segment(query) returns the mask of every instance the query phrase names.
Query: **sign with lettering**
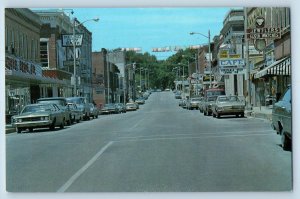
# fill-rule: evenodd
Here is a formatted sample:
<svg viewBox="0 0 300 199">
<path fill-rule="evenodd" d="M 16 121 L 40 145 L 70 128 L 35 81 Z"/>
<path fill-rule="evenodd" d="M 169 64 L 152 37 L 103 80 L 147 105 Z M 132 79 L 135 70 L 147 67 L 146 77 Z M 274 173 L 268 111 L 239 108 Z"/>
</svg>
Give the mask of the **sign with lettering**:
<svg viewBox="0 0 300 199">
<path fill-rule="evenodd" d="M 75 40 L 75 45 L 78 46 L 82 46 L 83 34 L 77 34 L 75 35 L 75 39 L 73 39 L 73 34 L 62 34 L 62 46 L 65 47 L 73 47 L 73 43 Z"/>
<path fill-rule="evenodd" d="M 220 68 L 220 73 L 221 75 L 236 74 L 242 74 L 244 73 L 244 69 L 242 68 L 232 67 L 229 67 L 225 68 Z"/>
<path fill-rule="evenodd" d="M 245 60 L 243 59 L 220 59 L 219 61 L 219 65 L 220 67 L 229 66 L 241 66 L 245 65 Z"/>
</svg>

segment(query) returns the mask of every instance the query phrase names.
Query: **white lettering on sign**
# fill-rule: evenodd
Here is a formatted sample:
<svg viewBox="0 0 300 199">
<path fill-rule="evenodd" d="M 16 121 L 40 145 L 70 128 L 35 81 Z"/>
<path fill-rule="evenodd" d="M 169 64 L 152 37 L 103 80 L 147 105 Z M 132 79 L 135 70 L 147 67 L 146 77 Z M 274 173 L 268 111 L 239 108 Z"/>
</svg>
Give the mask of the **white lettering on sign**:
<svg viewBox="0 0 300 199">
<path fill-rule="evenodd" d="M 228 74 L 243 74 L 244 73 L 244 69 L 242 68 L 229 68 L 223 69 L 225 68 L 221 69 L 220 68 L 220 73 L 221 75 Z"/>
</svg>

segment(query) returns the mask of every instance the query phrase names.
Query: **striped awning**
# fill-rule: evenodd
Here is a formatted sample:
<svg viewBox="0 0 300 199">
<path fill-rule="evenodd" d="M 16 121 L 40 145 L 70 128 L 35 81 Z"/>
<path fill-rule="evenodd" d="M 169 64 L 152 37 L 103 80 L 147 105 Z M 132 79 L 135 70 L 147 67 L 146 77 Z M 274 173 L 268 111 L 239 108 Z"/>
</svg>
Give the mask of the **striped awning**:
<svg viewBox="0 0 300 199">
<path fill-rule="evenodd" d="M 290 57 L 286 57 L 277 61 L 276 61 L 269 66 L 265 68 L 260 71 L 258 71 L 255 75 L 254 73 L 254 78 L 260 78 L 267 75 L 272 76 L 276 76 L 283 75 L 287 76 L 291 74 L 290 72 L 291 68 L 290 66 L 291 64 L 291 59 Z"/>
</svg>

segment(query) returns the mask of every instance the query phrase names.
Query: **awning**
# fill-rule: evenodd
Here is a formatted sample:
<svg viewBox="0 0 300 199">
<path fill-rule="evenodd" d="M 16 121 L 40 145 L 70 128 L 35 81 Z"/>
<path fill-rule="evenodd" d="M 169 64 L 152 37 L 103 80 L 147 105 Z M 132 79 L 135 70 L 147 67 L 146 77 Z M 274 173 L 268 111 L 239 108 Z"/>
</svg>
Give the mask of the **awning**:
<svg viewBox="0 0 300 199">
<path fill-rule="evenodd" d="M 277 61 L 276 61 L 269 66 L 265 68 L 260 71 L 258 71 L 255 75 L 254 73 L 254 78 L 260 78 L 267 75 L 273 76 L 282 75 L 290 75 L 290 68 L 291 59 L 290 57 L 286 57 Z"/>
</svg>

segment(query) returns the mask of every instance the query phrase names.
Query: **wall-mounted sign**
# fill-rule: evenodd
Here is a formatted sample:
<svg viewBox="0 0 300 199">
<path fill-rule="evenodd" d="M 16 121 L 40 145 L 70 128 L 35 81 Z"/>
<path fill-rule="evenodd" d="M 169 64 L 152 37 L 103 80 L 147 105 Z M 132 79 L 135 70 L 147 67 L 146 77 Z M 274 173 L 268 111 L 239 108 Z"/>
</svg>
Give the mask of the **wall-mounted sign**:
<svg viewBox="0 0 300 199">
<path fill-rule="evenodd" d="M 206 74 L 203 76 L 203 82 L 207 82 L 210 81 L 210 77 L 212 82 L 213 80 L 214 82 L 214 75 Z"/>
<path fill-rule="evenodd" d="M 228 50 L 220 50 L 219 53 L 219 57 L 220 59 L 224 59 L 228 58 L 228 54 L 229 54 Z"/>
<path fill-rule="evenodd" d="M 219 65 L 220 67 L 229 66 L 241 66 L 245 65 L 245 60 L 243 59 L 220 59 L 219 61 Z"/>
<path fill-rule="evenodd" d="M 239 54 L 231 54 L 230 53 L 229 58 L 236 59 L 242 58 L 241 57 L 241 55 Z"/>
<path fill-rule="evenodd" d="M 256 40 L 259 39 L 276 39 L 281 38 L 281 28 L 277 27 L 265 27 L 265 20 L 263 17 L 259 16 L 255 19 L 255 24 L 256 28 L 251 28 L 247 29 L 247 38 L 250 39 Z"/>
<path fill-rule="evenodd" d="M 73 34 L 63 34 L 61 35 L 62 37 L 62 46 L 65 47 L 73 47 L 73 41 L 75 40 L 75 44 L 76 46 L 80 46 L 82 45 L 83 35 L 84 34 L 77 34 L 76 33 L 75 38 L 74 40 L 73 38 Z"/>
<path fill-rule="evenodd" d="M 232 67 L 228 67 L 226 68 L 220 68 L 220 70 L 219 70 L 221 75 L 236 74 L 242 74 L 244 73 L 244 69 L 242 68 Z"/>
</svg>

